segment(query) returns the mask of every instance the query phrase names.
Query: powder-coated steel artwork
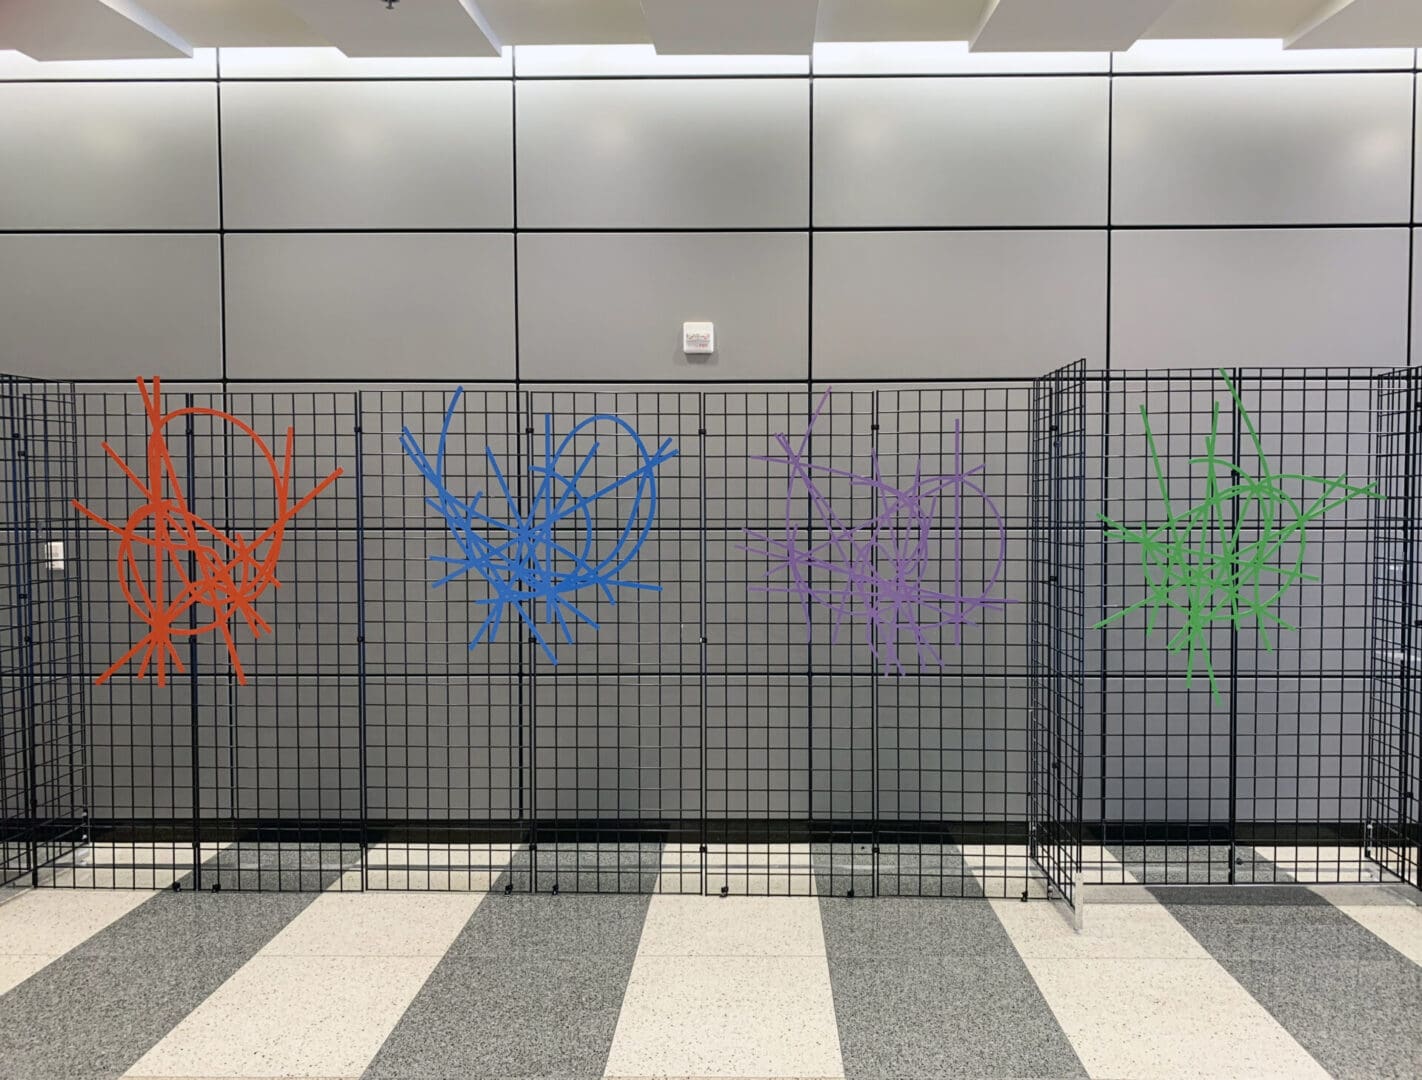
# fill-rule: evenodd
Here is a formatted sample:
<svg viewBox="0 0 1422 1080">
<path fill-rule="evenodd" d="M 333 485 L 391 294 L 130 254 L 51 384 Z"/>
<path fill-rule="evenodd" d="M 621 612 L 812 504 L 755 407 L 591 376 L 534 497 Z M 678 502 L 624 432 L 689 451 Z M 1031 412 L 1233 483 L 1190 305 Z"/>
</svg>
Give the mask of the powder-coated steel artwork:
<svg viewBox="0 0 1422 1080">
<path fill-rule="evenodd" d="M 740 549 L 771 561 L 764 578 L 771 584 L 751 587 L 756 592 L 790 595 L 798 599 L 810 635 L 815 604 L 831 613 L 831 642 L 836 643 L 845 622 L 863 622 L 865 642 L 885 673 L 906 673 L 898 642 L 912 641 L 920 668 L 945 664 L 935 642 L 941 629 L 951 627 L 954 644 L 961 644 L 963 625 L 975 625 L 980 612 L 998 610 L 1018 601 L 994 594 L 1005 567 L 1006 531 L 1003 516 L 983 486 L 984 465 L 965 467 L 960 420 L 954 423 L 952 474 L 924 476 L 921 457 L 916 463 L 912 482 L 904 486 L 884 480 L 877 453 L 871 453 L 868 475 L 809 461 L 809 439 L 833 392 L 825 390 L 796 448 L 785 434 L 774 435 L 784 454 L 753 458 L 788 468 L 783 536 L 746 528 L 744 533 L 755 542 Z M 821 490 L 820 480 L 839 478 L 873 493 L 875 512 L 862 523 L 846 522 Z M 965 531 L 976 532 L 988 548 L 978 566 L 992 560 L 987 574 L 977 575 L 964 556 Z M 969 526 L 964 501 L 979 500 L 975 514 L 983 524 Z M 818 524 L 812 531 L 796 494 L 802 492 Z M 949 531 L 939 536 L 939 515 L 946 517 Z M 939 583 L 932 575 L 946 569 L 950 580 Z"/>
<path fill-rule="evenodd" d="M 1162 521 L 1130 529 L 1102 513 L 1107 539 L 1136 544 L 1148 587 L 1144 597 L 1096 623 L 1098 629 L 1145 609 L 1148 634 L 1172 611 L 1185 620 L 1166 643 L 1170 653 L 1186 653 L 1186 683 L 1191 684 L 1197 665 L 1203 664 L 1216 700 L 1220 693 L 1208 643 L 1213 626 L 1243 627 L 1252 622 L 1266 651 L 1274 651 L 1269 627 L 1297 630 L 1272 609 L 1296 584 L 1319 579 L 1304 570 L 1309 541 L 1307 527 L 1344 503 L 1359 497 L 1382 498 L 1375 485 L 1351 485 L 1345 474 L 1333 479 L 1272 471 L 1257 431 L 1225 369 L 1220 369 L 1239 422 L 1253 447 L 1254 471 L 1219 454 L 1220 401 L 1215 401 L 1203 455 L 1189 459 L 1191 465 L 1205 470 L 1204 500 L 1178 513 L 1171 504 L 1168 472 L 1163 467 L 1145 405 L 1140 410 L 1164 514 Z M 1322 488 L 1311 501 L 1290 492 L 1311 485 Z"/>
<path fill-rule="evenodd" d="M 281 586 L 275 574 L 288 522 L 343 474 L 338 467 L 304 496 L 293 500 L 290 492 L 295 430 L 288 428 L 280 463 L 253 427 L 229 413 L 206 407 L 186 407 L 164 412 L 159 378 L 153 377 L 151 391 L 141 377 L 137 381 L 150 427 L 145 454 L 146 478 L 140 476 L 106 441 L 101 447 L 144 498 L 121 526 L 109 521 L 75 499 L 72 505 L 88 518 L 121 538 L 115 563 L 120 590 L 132 611 L 149 630 L 95 680 L 101 685 L 132 659 L 138 658 L 137 678 L 152 671 L 160 688 L 165 685 L 170 662 L 177 672 L 186 671 L 174 640 L 217 632 L 224 639 L 239 684 L 247 683 L 232 629 L 238 617 L 256 637 L 272 629 L 256 608 L 267 589 Z M 253 442 L 253 460 L 264 462 L 271 472 L 274 521 L 250 539 L 235 529 L 230 534 L 193 511 L 167 442 L 167 428 L 177 420 L 204 415 L 230 425 Z"/>
<path fill-rule="evenodd" d="M 570 598 L 588 589 L 614 605 L 616 588 L 660 592 L 661 586 L 624 578 L 623 571 L 636 557 L 654 525 L 657 503 L 657 468 L 677 455 L 668 438 L 652 453 L 631 424 L 612 414 L 597 414 L 579 422 L 555 445 L 551 416 L 545 416 L 541 464 L 529 462 L 530 492 L 526 504 L 520 505 L 492 448 L 484 451 L 508 513 L 505 519 L 483 511 L 485 492 L 480 491 L 466 502 L 449 490 L 445 480 L 445 457 L 450 427 L 464 390 L 461 386 L 453 395 L 443 420 L 435 459 L 432 463 L 407 426 L 400 437 L 403 450 L 434 490 L 425 503 L 441 516 L 459 548 L 459 554 L 430 556 L 451 569 L 431 585 L 436 589 L 475 571 L 488 585 L 493 595 L 472 601 L 489 610 L 469 644 L 471 651 L 487 638 L 494 642 L 507 612 L 517 613 L 551 663 L 558 661 L 539 624 L 537 604 L 543 602 L 543 624 L 560 628 L 567 643 L 572 641 L 567 615 L 597 630 L 599 624 Z M 586 493 L 582 488 L 602 446 L 597 425 L 611 426 L 610 435 L 630 438 L 639 463 L 628 472 Z M 625 519 L 608 523 L 606 506 L 625 503 Z M 575 463 L 573 447 L 580 435 L 594 437 Z"/>
</svg>

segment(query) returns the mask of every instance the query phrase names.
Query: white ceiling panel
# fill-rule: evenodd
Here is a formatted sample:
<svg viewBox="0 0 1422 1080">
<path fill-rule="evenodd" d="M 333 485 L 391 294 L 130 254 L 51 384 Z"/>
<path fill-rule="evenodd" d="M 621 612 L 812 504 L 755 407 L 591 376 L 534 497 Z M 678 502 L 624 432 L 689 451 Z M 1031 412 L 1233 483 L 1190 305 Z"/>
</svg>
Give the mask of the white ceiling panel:
<svg viewBox="0 0 1422 1080">
<path fill-rule="evenodd" d="M 961 41 L 971 37 L 982 17 L 985 0 L 820 0 L 816 36 L 817 42 L 860 42 Z"/>
<path fill-rule="evenodd" d="M 382 0 L 282 0 L 286 7 L 329 43 L 348 56 L 491 56 L 499 54 L 499 41 L 474 0 L 397 0 L 388 7 Z"/>
<path fill-rule="evenodd" d="M 206 47 L 311 47 L 329 44 L 279 0 L 141 0 L 145 8 L 195 45 Z"/>
<path fill-rule="evenodd" d="M 128 0 L 1 0 L 0 5 L 0 49 L 14 49 L 38 60 L 76 61 L 126 58 L 141 59 L 191 56 L 193 45 L 147 10 Z"/>
<path fill-rule="evenodd" d="M 1141 37 L 1155 39 L 1209 39 L 1282 38 L 1299 25 L 1311 10 L 1317 7 L 1321 0 L 1175 0 Z"/>
<path fill-rule="evenodd" d="M 1169 7 L 1171 0 L 1071 0 L 990 0 L 972 44 L 974 51 L 1061 51 L 1122 50 L 1133 44 Z"/>
<path fill-rule="evenodd" d="M 808 54 L 814 43 L 818 0 L 641 0 L 647 28 L 659 54 L 738 54 L 763 55 Z"/>
<path fill-rule="evenodd" d="M 1363 48 L 1412 47 L 1422 45 L 1422 0 L 1321 0 L 1308 17 L 1285 36 L 1289 48 Z"/>
<path fill-rule="evenodd" d="M 647 44 L 649 40 L 640 0 L 480 0 L 479 6 L 497 37 L 505 45 L 553 45 Z"/>
</svg>

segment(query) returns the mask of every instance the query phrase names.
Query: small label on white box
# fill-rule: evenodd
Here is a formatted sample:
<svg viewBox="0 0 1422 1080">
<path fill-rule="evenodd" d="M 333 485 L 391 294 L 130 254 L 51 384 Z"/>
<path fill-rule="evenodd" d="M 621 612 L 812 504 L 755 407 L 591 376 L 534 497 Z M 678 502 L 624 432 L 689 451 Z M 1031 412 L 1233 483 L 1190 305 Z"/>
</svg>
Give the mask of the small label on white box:
<svg viewBox="0 0 1422 1080">
<path fill-rule="evenodd" d="M 710 322 L 685 322 L 683 326 L 684 354 L 689 355 L 710 355 L 715 351 L 714 332 L 714 324 Z"/>
<path fill-rule="evenodd" d="M 45 545 L 45 563 L 46 569 L 52 572 L 64 571 L 65 563 L 64 541 L 48 541 Z"/>
</svg>

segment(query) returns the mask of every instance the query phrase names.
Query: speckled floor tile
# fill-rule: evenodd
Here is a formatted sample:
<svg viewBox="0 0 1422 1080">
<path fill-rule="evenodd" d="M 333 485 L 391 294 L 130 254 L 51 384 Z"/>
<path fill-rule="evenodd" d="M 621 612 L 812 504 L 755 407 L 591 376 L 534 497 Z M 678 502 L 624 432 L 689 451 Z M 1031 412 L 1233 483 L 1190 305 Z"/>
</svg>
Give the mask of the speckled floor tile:
<svg viewBox="0 0 1422 1080">
<path fill-rule="evenodd" d="M 1212 959 L 1031 959 L 1026 963 L 1092 1077 L 1137 1080 L 1176 1080 L 1183 1077 L 1265 1080 L 1323 1080 L 1327 1073 L 1256 1000 Z"/>
<path fill-rule="evenodd" d="M 26 892 L 0 906 L 0 956 L 39 955 L 62 955 L 152 898 L 152 893 L 138 890 L 62 889 L 41 889 Z"/>
<path fill-rule="evenodd" d="M 1271 957 L 1302 948 L 1319 955 L 1391 958 L 1397 954 L 1385 943 L 1354 922 L 1311 889 L 1299 886 L 1174 888 L 1153 886 L 1151 892 L 1217 960 L 1234 955 Z"/>
<path fill-rule="evenodd" d="M 496 893 L 483 899 L 382 1047 L 365 1075 L 386 1080 L 428 1080 L 432 1077 L 597 1077 L 602 1075 L 650 897 L 645 896 L 503 895 Z"/>
<path fill-rule="evenodd" d="M 913 957 L 927 955 L 972 956 L 1009 954 L 1012 947 L 991 908 L 980 901 L 883 898 L 857 899 L 820 898 L 820 913 L 827 949 L 833 961 L 850 962 L 857 958 Z"/>
<path fill-rule="evenodd" d="M 1171 912 L 1224 968 L 1333 1075 L 1346 1078 L 1415 1077 L 1422 1074 L 1422 1027 L 1416 1020 L 1422 1009 L 1422 969 L 1310 889 L 1294 887 L 1245 890 L 1153 890 Z"/>
<path fill-rule="evenodd" d="M 322 1077 L 357 1074 L 366 1067 L 437 963 L 436 956 L 258 956 L 245 965 L 139 1060 L 130 1071 L 143 1076 L 184 1076 L 206 1071 L 220 1075 L 254 1077 Z"/>
<path fill-rule="evenodd" d="M 1087 903 L 1083 931 L 1075 932 L 1065 905 L 1041 901 L 991 900 L 991 908 L 1023 959 L 1202 959 L 1209 954 L 1159 903 Z"/>
<path fill-rule="evenodd" d="M 495 893 L 485 898 L 447 952 L 451 957 L 529 957 L 544 960 L 602 955 L 624 959 L 628 965 L 637 948 L 650 896 L 506 895 Z"/>
<path fill-rule="evenodd" d="M 727 1077 L 768 1076 L 843 1077 L 827 963 L 822 956 L 714 956 L 682 957 L 639 954 L 627 990 L 607 1064 L 607 1076 L 680 1075 Z"/>
<path fill-rule="evenodd" d="M 639 961 L 644 956 L 825 956 L 825 944 L 821 925 L 819 900 L 802 897 L 719 897 L 660 895 L 651 898 L 638 948 Z"/>
<path fill-rule="evenodd" d="M 566 1080 L 589 1080 L 602 1076 L 633 958 L 595 954 L 583 957 L 543 960 L 499 956 L 447 957 L 440 962 L 364 1074 L 367 1080 L 427 1080 L 458 1077 L 560 1077 Z"/>
<path fill-rule="evenodd" d="M 484 899 L 481 893 L 340 893 L 328 892 L 318 897 L 261 950 L 261 956 L 442 956 Z"/>
<path fill-rule="evenodd" d="M 1007 945 L 1007 954 L 988 957 L 934 956 L 861 959 L 831 965 L 835 1010 L 845 1074 L 849 1078 L 1004 1077 L 1061 1078 L 1086 1076 L 1069 1043 L 1021 962 Z"/>
<path fill-rule="evenodd" d="M 1422 893 L 1407 886 L 1322 886 L 1314 891 L 1362 927 L 1414 963 L 1422 965 Z"/>
<path fill-rule="evenodd" d="M 314 897 L 301 896 L 212 895 L 160 893 L 0 996 L 0 1077 L 10 1080 L 3 1069 L 21 1061 L 23 1080 L 110 1078 L 119 1076 L 231 976 Z"/>
<path fill-rule="evenodd" d="M 210 956 L 224 954 L 249 958 L 316 898 L 317 893 L 262 894 L 238 893 L 217 894 L 164 892 L 152 895 L 145 903 L 75 948 L 72 954 L 84 957 L 121 956 L 140 958 L 159 950 L 175 955 Z"/>
<path fill-rule="evenodd" d="M 39 954 L 9 956 L 0 955 L 0 994 L 4 994 L 26 980 L 52 962 L 58 956 Z"/>
<path fill-rule="evenodd" d="M 1072 1077 L 1084 1075 L 1074 1054 L 991 907 L 977 900 L 945 901 L 880 898 L 867 901 L 821 898 L 820 905 L 845 1074 L 850 1077 L 991 1076 Z"/>
</svg>

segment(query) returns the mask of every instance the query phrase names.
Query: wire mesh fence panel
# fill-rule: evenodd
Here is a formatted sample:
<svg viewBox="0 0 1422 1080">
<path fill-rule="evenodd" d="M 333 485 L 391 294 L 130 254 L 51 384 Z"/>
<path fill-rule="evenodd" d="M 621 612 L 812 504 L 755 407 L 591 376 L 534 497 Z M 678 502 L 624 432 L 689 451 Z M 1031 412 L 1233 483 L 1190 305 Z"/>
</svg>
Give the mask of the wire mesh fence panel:
<svg viewBox="0 0 1422 1080">
<path fill-rule="evenodd" d="M 884 521 L 890 530 L 876 546 L 876 576 L 885 596 L 881 604 L 898 634 L 897 654 L 879 658 L 876 687 L 879 861 L 878 886 L 882 894 L 913 896 L 1003 896 L 1020 894 L 1032 874 L 1027 844 L 1028 654 L 1030 566 L 1031 386 L 1005 384 L 881 390 L 876 395 L 877 456 L 890 516 Z"/>
<path fill-rule="evenodd" d="M 42 387 L 22 414 L 14 381 L 1 384 L 6 420 L 0 683 L 0 871 L 7 880 L 78 886 L 283 890 L 390 889 L 959 897 L 1075 894 L 1076 881 L 1220 883 L 1416 880 L 1418 739 L 1415 651 L 1416 390 L 1406 372 L 1254 370 L 1093 374 L 1078 364 L 1031 382 L 727 389 L 515 387 L 234 390 L 198 384 L 84 391 L 67 410 L 64 388 Z"/>
<path fill-rule="evenodd" d="M 1371 485 L 1372 373 L 1358 370 L 1232 370 L 1107 375 L 1092 393 L 1093 418 L 1101 433 L 1103 483 L 1100 506 L 1102 560 L 1096 648 L 1101 726 L 1089 761 L 1097 822 L 1096 871 L 1104 880 L 1191 884 L 1362 881 L 1376 877 L 1362 842 L 1371 505 L 1381 494 Z"/>
<path fill-rule="evenodd" d="M 530 638 L 530 712 L 534 743 L 531 779 L 536 835 L 530 861 L 536 891 L 701 891 L 700 873 L 681 858 L 682 845 L 699 841 L 702 696 L 701 401 L 697 393 L 671 390 L 601 391 L 545 389 L 526 395 L 527 526 L 531 540 L 524 573 L 532 596 L 518 631 Z"/>
<path fill-rule="evenodd" d="M 77 489 L 77 414 L 73 386 L 7 377 L 0 379 L 0 460 L 8 495 L 0 512 L 0 543 L 7 555 L 0 575 L 0 602 L 5 626 L 0 631 L 0 861 L 0 884 L 35 884 L 52 881 L 87 843 L 88 813 L 83 684 L 80 679 L 82 631 L 76 537 L 70 502 Z"/>
<path fill-rule="evenodd" d="M 516 613 L 490 605 L 498 595 L 480 567 L 501 583 L 494 566 L 514 561 L 476 546 L 476 540 L 502 546 L 512 539 L 529 492 L 520 396 L 508 389 L 471 386 L 460 390 L 383 389 L 362 391 L 367 738 L 366 786 L 370 836 L 365 883 L 371 889 L 490 890 L 528 891 L 532 886 L 530 867 L 514 853 L 528 849 L 532 817 L 527 637 Z M 498 627 L 482 628 L 491 613 L 503 617 Z"/>
<path fill-rule="evenodd" d="M 816 647 L 809 632 L 809 604 L 796 594 L 785 570 L 775 568 L 784 560 L 792 532 L 802 546 L 814 512 L 805 487 L 790 484 L 782 436 L 798 449 L 816 402 L 806 390 L 740 390 L 705 394 L 705 508 L 703 518 L 705 557 L 705 832 L 702 852 L 684 845 L 677 858 L 703 863 L 707 893 L 729 895 L 814 895 L 817 874 L 811 848 L 811 669 Z M 824 443 L 847 423 L 838 410 L 817 437 Z"/>
<path fill-rule="evenodd" d="M 1422 386 L 1415 371 L 1405 370 L 1379 375 L 1374 383 L 1373 442 L 1376 481 L 1384 498 L 1373 506 L 1372 531 L 1371 663 L 1368 690 L 1366 839 L 1372 855 L 1388 873 L 1422 888 L 1422 816 L 1418 809 L 1418 788 L 1422 781 L 1422 728 L 1418 715 L 1419 688 L 1416 677 L 1418 646 L 1416 607 L 1422 549 L 1418 544 L 1418 522 L 1422 512 Z"/>
<path fill-rule="evenodd" d="M 1033 388 L 1030 599 L 1031 731 L 1029 742 L 1030 804 L 1030 853 L 1052 887 L 1076 905 L 1082 856 L 1082 820 L 1086 642 L 1087 546 L 1086 499 L 1087 450 L 1086 387 L 1084 364 L 1080 362 L 1037 380 Z"/>
</svg>

